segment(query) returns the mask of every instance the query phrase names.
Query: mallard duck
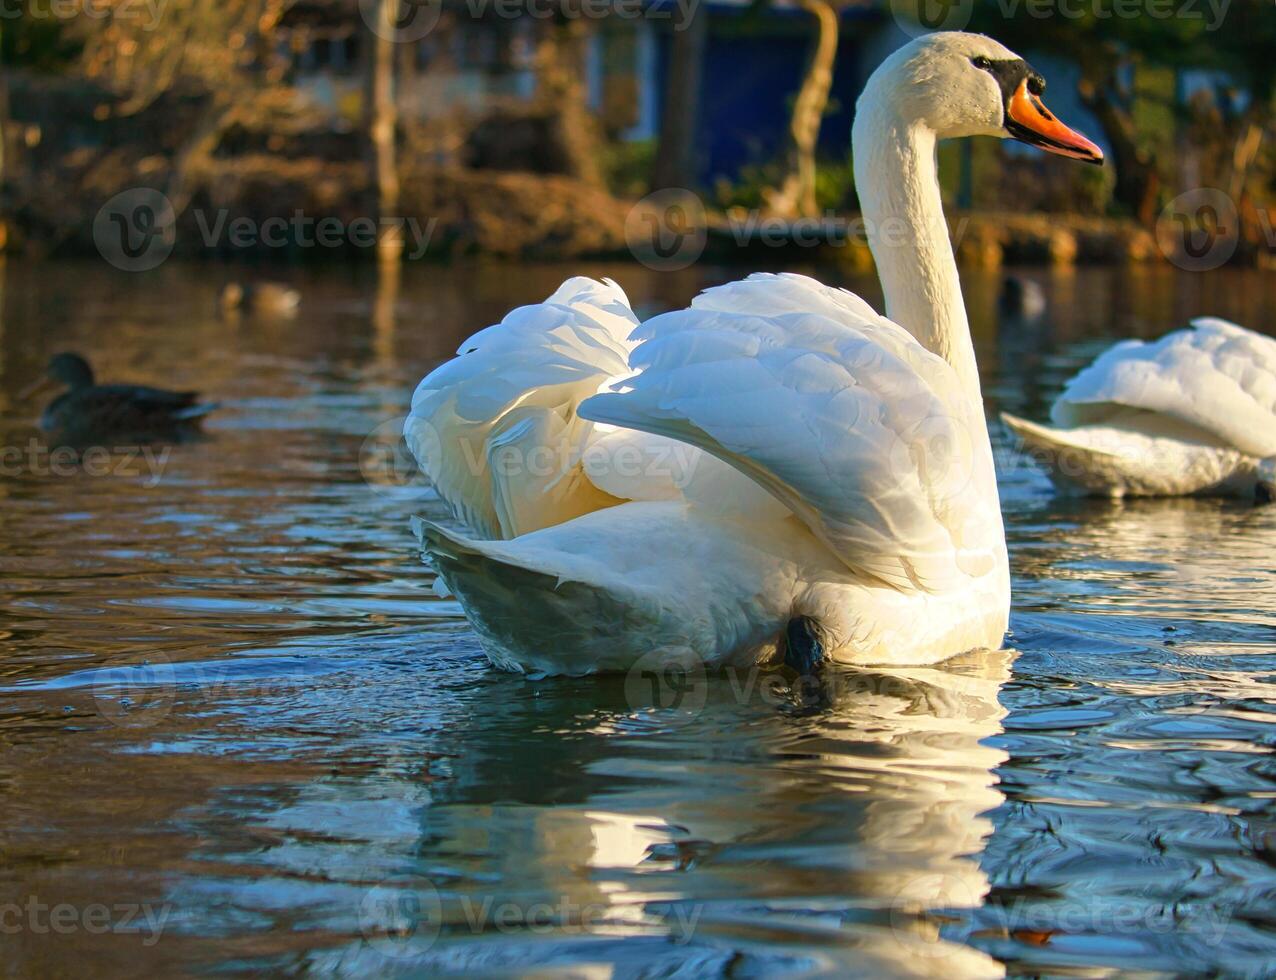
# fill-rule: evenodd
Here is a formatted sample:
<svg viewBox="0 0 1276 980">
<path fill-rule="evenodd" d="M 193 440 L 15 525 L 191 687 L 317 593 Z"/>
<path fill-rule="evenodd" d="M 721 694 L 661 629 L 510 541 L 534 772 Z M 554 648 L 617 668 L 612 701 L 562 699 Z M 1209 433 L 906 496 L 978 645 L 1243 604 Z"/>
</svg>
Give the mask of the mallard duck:
<svg viewBox="0 0 1276 980">
<path fill-rule="evenodd" d="M 199 393 L 191 391 L 173 391 L 131 384 L 98 385 L 88 362 L 79 354 L 64 352 L 55 355 L 48 364 L 45 375 L 20 394 L 27 398 L 41 390 L 60 385 L 68 388 L 47 406 L 40 420 L 41 428 L 50 433 L 62 444 L 75 445 L 117 443 L 122 439 L 148 441 L 181 438 L 195 433 L 203 417 L 216 408 L 216 404 L 199 402 Z"/>
<path fill-rule="evenodd" d="M 222 290 L 219 300 L 222 311 L 247 310 L 260 313 L 289 314 L 295 312 L 301 301 L 300 292 L 284 284 L 275 282 L 244 283 L 230 282 Z"/>
</svg>

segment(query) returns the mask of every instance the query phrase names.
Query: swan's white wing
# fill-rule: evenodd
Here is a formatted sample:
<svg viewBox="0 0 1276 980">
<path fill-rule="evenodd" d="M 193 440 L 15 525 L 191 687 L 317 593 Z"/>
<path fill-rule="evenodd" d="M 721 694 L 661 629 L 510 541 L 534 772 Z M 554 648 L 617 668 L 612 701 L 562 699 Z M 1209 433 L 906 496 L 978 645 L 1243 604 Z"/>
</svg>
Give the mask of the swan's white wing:
<svg viewBox="0 0 1276 980">
<path fill-rule="evenodd" d="M 512 537 L 615 502 L 582 476 L 581 457 L 593 425 L 577 417 L 575 407 L 608 379 L 628 374 L 629 334 L 638 323 L 620 286 L 579 277 L 566 281 L 546 302 L 514 309 L 500 323 L 476 333 L 460 346 L 459 356 L 435 369 L 418 385 L 403 432 L 414 457 L 456 516 L 478 534 L 489 537 Z"/>
<path fill-rule="evenodd" d="M 704 293 L 690 309 L 654 318 L 634 333 L 641 343 L 629 360 L 639 373 L 579 406 L 583 417 L 660 434 L 698 446 L 752 478 L 803 520 L 849 567 L 904 589 L 945 590 L 992 569 L 1001 534 L 990 464 L 983 467 L 978 449 L 983 428 L 950 366 L 857 297 L 798 275 L 758 276 Z"/>
<path fill-rule="evenodd" d="M 1137 340 L 1122 342 L 1107 351 L 1069 383 L 1052 409 L 1052 420 L 1061 427 L 1069 428 L 1102 422 L 1119 405 L 1161 414 L 1209 432 L 1231 446 L 1260 457 L 1276 454 L 1276 341 L 1215 317 L 1194 320 L 1191 328 L 1173 332 L 1151 344 Z"/>
</svg>

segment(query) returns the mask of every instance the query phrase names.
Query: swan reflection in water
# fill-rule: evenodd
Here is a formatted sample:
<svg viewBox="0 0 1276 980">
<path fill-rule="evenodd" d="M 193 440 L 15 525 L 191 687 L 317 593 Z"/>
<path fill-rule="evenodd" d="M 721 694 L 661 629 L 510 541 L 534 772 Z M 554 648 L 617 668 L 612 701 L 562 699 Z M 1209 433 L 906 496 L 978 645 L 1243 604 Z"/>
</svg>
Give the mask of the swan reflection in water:
<svg viewBox="0 0 1276 980">
<path fill-rule="evenodd" d="M 635 688 L 603 679 L 549 681 L 532 697 L 511 697 L 501 717 L 477 715 L 448 735 L 458 754 L 438 780 L 405 752 L 370 776 L 311 782 L 253 821 L 286 832 L 287 842 L 253 857 L 273 872 L 254 876 L 264 908 L 295 903 L 298 875 L 316 884 L 303 903 L 315 918 L 294 923 L 335 937 L 329 949 L 304 953 L 307 967 L 327 971 L 571 969 L 573 975 L 625 975 L 637 969 L 758 970 L 821 974 L 986 976 L 1002 974 L 1001 964 L 962 942 L 990 887 L 979 858 L 993 825 L 986 814 L 1004 801 L 994 771 L 1007 757 L 985 741 L 1003 731 L 998 689 L 1010 675 L 1011 652 L 970 654 L 941 667 L 843 670 L 829 676 L 830 705 L 814 715 L 794 712 L 789 691 L 777 696 L 769 674 L 706 677 L 702 709 L 679 713 L 632 702 Z M 499 677 L 512 693 L 535 682 Z M 235 903 L 249 901 L 237 886 Z"/>
</svg>

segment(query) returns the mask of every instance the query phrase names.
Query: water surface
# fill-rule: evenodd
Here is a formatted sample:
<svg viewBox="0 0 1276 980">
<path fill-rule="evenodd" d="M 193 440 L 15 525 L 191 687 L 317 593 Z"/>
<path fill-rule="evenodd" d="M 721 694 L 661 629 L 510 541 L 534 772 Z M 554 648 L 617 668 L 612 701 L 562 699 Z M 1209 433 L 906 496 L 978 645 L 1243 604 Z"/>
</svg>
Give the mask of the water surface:
<svg viewBox="0 0 1276 980">
<path fill-rule="evenodd" d="M 416 381 L 473 330 L 552 290 L 569 270 L 553 267 L 413 267 L 391 282 L 366 269 L 280 270 L 306 294 L 297 319 L 218 318 L 213 298 L 235 268 L 173 264 L 135 277 L 92 263 L 5 266 L 0 321 L 0 434 L 8 450 L 0 495 L 0 960 L 12 975 L 101 974 L 286 971 L 342 974 L 803 975 L 1097 974 L 1115 971 L 1269 973 L 1276 958 L 1276 716 L 1276 511 L 1210 501 L 1057 501 L 1032 464 L 1003 451 L 1002 486 L 1015 579 L 1011 649 L 934 668 L 843 672 L 827 709 L 804 714 L 764 676 L 713 678 L 673 709 L 623 678 L 527 679 L 490 670 L 454 602 L 434 597 L 406 526 L 410 513 L 440 516 L 439 504 L 384 449 Z M 1204 311 L 1260 326 L 1275 322 L 1276 280 L 1257 273 L 1176 276 L 1164 271 L 1082 270 L 1072 275 L 1038 274 L 1052 301 L 1042 322 L 997 321 L 993 276 L 966 283 L 990 407 L 1039 418 L 1067 376 L 1116 336 L 1154 336 Z M 54 350 L 86 351 L 104 376 L 202 389 L 222 403 L 205 440 L 151 460 L 114 457 L 105 474 L 41 464 L 28 450 L 35 407 L 12 399 Z M 643 315 L 672 307 L 733 273 L 707 267 L 669 276 L 617 264 L 570 270 L 617 277 Z M 849 281 L 875 303 L 873 282 Z"/>
</svg>

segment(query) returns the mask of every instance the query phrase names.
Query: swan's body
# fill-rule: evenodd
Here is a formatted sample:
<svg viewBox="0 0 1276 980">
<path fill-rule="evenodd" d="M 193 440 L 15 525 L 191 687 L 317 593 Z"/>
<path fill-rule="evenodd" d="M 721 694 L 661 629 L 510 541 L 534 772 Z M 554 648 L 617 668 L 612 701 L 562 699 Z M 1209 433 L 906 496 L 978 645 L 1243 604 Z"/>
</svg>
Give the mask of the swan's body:
<svg viewBox="0 0 1276 980">
<path fill-rule="evenodd" d="M 1052 408 L 1053 429 L 1007 415 L 1004 420 L 1064 490 L 1108 496 L 1235 495 L 1262 499 L 1269 496 L 1276 467 L 1276 341 L 1216 318 L 1204 318 L 1153 343 L 1126 341 L 1107 351 L 1069 383 Z"/>
<path fill-rule="evenodd" d="M 1095 160 L 1099 151 L 1039 109 L 1040 80 L 1022 60 L 986 37 L 937 33 L 901 48 L 874 73 L 860 101 L 854 131 L 857 182 L 891 320 L 854 295 L 797 275 L 759 276 L 706 291 L 688 308 L 638 324 L 617 286 L 571 279 L 543 304 L 523 308 L 462 344 L 460 355 L 421 382 L 404 432 L 416 457 L 470 534 L 417 522 L 424 552 L 464 607 L 494 664 L 511 669 L 574 673 L 631 669 L 669 653 L 714 665 L 758 663 L 783 655 L 789 623 L 807 623 L 822 656 L 846 663 L 925 664 L 1001 643 L 1009 614 L 1009 574 L 993 464 L 975 360 L 938 189 L 934 147 L 940 136 L 1003 135 L 1022 118 L 1041 126 L 1040 141 L 1060 152 Z M 878 231 L 893 225 L 907 233 L 885 241 Z"/>
</svg>

